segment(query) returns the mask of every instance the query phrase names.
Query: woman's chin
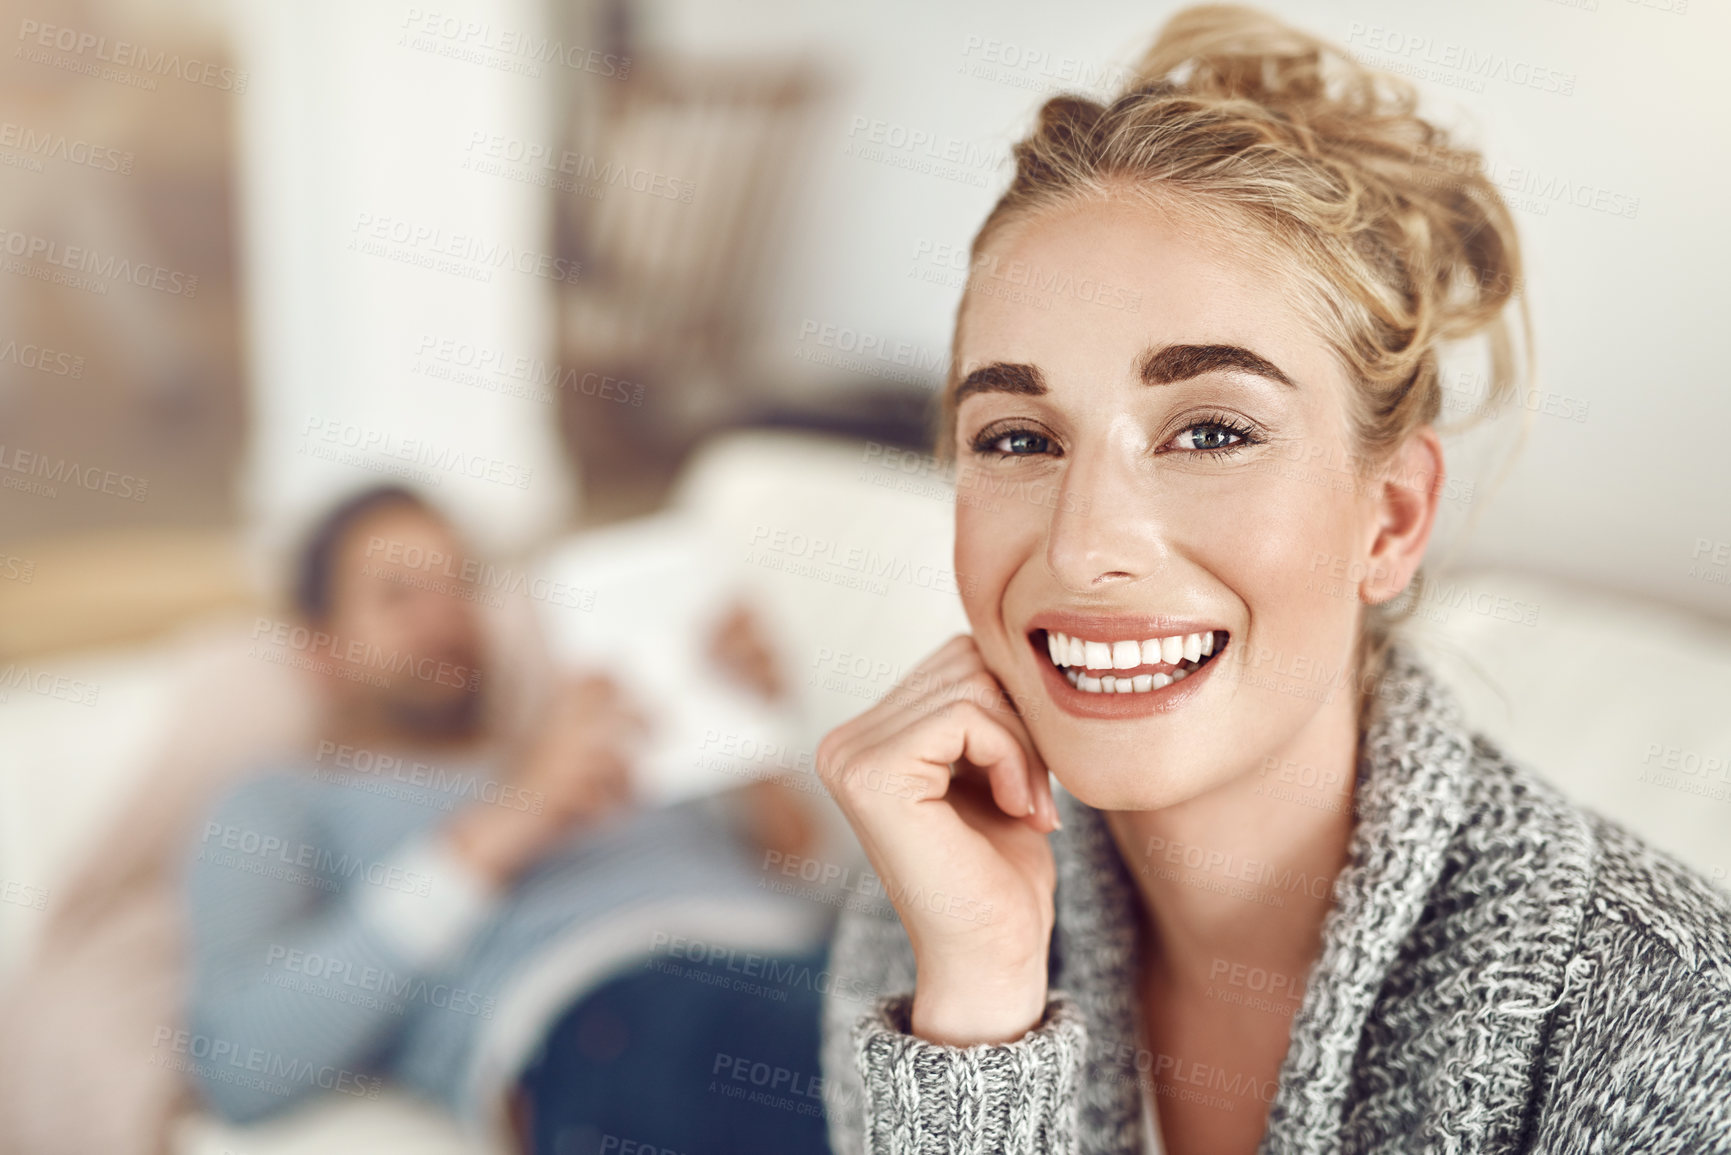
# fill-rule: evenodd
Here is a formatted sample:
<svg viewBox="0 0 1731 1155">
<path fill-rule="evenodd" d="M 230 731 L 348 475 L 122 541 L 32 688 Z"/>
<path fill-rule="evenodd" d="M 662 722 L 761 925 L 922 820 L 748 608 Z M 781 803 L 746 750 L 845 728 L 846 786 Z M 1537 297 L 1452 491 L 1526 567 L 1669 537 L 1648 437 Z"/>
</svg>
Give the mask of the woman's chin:
<svg viewBox="0 0 1731 1155">
<path fill-rule="evenodd" d="M 1202 791 L 1204 786 L 1177 773 L 1165 774 L 1157 767 L 1141 767 L 1132 775 L 1101 771 L 1099 764 L 1072 766 L 1061 760 L 1048 759 L 1047 764 L 1058 783 L 1075 798 L 1091 808 L 1103 811 L 1140 811 L 1161 809 L 1189 799 Z"/>
</svg>

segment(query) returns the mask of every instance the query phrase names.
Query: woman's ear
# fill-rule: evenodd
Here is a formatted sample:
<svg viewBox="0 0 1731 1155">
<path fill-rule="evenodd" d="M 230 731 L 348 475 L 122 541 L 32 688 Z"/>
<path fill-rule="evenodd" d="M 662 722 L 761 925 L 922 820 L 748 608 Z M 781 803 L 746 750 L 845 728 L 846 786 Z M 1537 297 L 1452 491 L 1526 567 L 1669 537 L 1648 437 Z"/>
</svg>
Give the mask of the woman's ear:
<svg viewBox="0 0 1731 1155">
<path fill-rule="evenodd" d="M 1382 604 L 1399 595 L 1406 588 L 1421 563 L 1434 525 L 1439 496 L 1445 479 L 1445 466 L 1440 440 L 1428 424 L 1410 434 L 1373 483 L 1375 529 L 1364 577 L 1359 584 L 1359 597 L 1364 604 Z"/>
</svg>

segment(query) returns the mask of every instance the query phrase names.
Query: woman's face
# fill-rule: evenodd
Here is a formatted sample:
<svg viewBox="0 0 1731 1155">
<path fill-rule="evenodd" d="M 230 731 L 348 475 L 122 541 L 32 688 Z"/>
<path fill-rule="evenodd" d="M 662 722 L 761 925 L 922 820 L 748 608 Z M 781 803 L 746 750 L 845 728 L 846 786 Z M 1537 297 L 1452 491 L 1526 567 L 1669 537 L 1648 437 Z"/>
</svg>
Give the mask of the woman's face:
<svg viewBox="0 0 1731 1155">
<path fill-rule="evenodd" d="M 984 660 L 1017 703 L 1047 765 L 1080 800 L 1101 809 L 1151 809 L 1176 803 L 1283 756 L 1309 727 L 1340 733 L 1356 708 L 1355 649 L 1365 579 L 1390 565 L 1377 546 L 1388 521 L 1376 488 L 1358 480 L 1345 405 L 1348 381 L 1332 352 L 1300 311 L 1283 271 L 1146 204 L 1101 200 L 1019 222 L 994 240 L 993 261 L 968 292 L 958 331 L 956 572 Z"/>
</svg>

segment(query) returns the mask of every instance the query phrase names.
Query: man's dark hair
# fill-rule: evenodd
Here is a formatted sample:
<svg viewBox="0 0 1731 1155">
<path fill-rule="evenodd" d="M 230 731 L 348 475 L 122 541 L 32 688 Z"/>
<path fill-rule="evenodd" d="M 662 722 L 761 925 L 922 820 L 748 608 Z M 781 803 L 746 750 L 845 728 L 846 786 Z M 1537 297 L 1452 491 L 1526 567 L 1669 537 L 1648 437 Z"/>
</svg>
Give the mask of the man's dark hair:
<svg viewBox="0 0 1731 1155">
<path fill-rule="evenodd" d="M 408 488 L 395 484 L 384 484 L 367 488 L 352 495 L 327 512 L 311 530 L 300 550 L 294 588 L 294 602 L 299 613 L 309 622 L 325 621 L 332 609 L 333 573 L 337 555 L 352 528 L 373 512 L 393 506 L 410 508 L 443 520 L 442 516 L 427 500 Z"/>
</svg>

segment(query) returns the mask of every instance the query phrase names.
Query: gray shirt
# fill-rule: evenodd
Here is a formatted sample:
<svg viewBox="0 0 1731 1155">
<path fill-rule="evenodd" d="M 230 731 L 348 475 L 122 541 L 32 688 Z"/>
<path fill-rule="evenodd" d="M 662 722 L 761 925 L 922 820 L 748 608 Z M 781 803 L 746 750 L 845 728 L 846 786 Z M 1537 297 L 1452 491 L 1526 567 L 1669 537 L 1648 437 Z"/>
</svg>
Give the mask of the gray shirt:
<svg viewBox="0 0 1731 1155">
<path fill-rule="evenodd" d="M 485 1065 L 513 1041 L 504 1065 L 523 1059 L 542 1029 L 591 984 L 632 965 L 684 973 L 686 958 L 713 955 L 716 943 L 749 962 L 749 946 L 789 950 L 813 919 L 813 904 L 765 890 L 757 862 L 720 796 L 618 814 L 575 831 L 503 890 L 493 893 L 436 835 L 462 805 L 523 807 L 529 803 L 481 763 L 431 767 L 416 762 L 411 773 L 333 771 L 317 764 L 272 767 L 246 777 L 214 804 L 190 853 L 187 875 L 190 964 L 184 1037 L 173 1042 L 207 1104 L 232 1121 L 257 1120 L 321 1090 L 371 1097 L 387 1076 L 483 1129 L 495 1121 L 498 1103 L 479 1099 L 516 1074 L 508 1068 L 489 1081 Z M 608 951 L 591 966 L 602 939 Z"/>
<path fill-rule="evenodd" d="M 1404 645 L 1396 643 L 1361 748 L 1349 862 L 1335 884 L 1320 957 L 1307 979 L 1271 1104 L 1262 1155 L 1337 1152 L 1731 1152 L 1731 899 L 1611 821 L 1579 809 L 1466 728 L 1451 694 Z M 954 1049 L 908 1034 L 907 1008 L 914 977 L 912 950 L 898 920 L 853 911 L 839 929 L 832 966 L 837 976 L 890 993 L 869 1010 L 835 1000 L 825 1007 L 824 1068 L 835 1155 L 987 1152 L 1128 1155 L 1141 1149 L 1141 1097 L 1149 1082 L 1137 1045 L 1135 884 L 1100 814 L 1063 793 L 1063 829 L 1052 836 L 1058 871 L 1049 1004 L 1042 1024 L 1012 1043 Z"/>
</svg>

